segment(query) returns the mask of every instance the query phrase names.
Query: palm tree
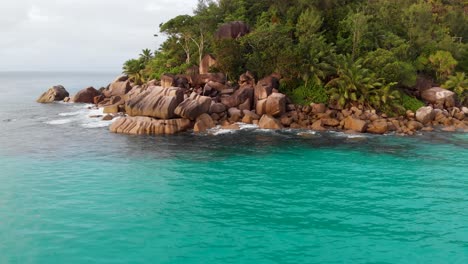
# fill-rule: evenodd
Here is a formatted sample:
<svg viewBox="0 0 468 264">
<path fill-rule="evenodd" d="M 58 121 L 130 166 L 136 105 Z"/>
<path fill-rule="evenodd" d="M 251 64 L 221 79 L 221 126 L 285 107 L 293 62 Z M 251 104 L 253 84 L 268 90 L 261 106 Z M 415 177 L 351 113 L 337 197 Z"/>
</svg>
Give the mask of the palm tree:
<svg viewBox="0 0 468 264">
<path fill-rule="evenodd" d="M 153 57 L 152 51 L 149 49 L 144 49 L 143 48 L 142 53 L 139 54 L 140 58 L 141 61 L 145 64 L 147 64 Z"/>
<path fill-rule="evenodd" d="M 133 59 L 125 62 L 123 68 L 123 73 L 127 75 L 128 75 L 130 80 L 137 84 L 142 84 L 144 81 L 143 70 L 145 67 L 144 63 L 139 59 Z"/>
<path fill-rule="evenodd" d="M 329 88 L 330 99 L 336 103 L 343 107 L 357 103 L 375 109 L 390 109 L 396 107 L 394 99 L 399 98 L 399 92 L 391 88 L 397 83 L 387 83 L 381 78 L 377 78 L 375 74 L 368 69 L 362 67 L 361 60 L 353 61 L 352 57 L 348 55 L 346 56 L 338 56 L 337 63 L 335 67 L 336 71 L 336 77 L 327 83 L 325 87 Z"/>
</svg>

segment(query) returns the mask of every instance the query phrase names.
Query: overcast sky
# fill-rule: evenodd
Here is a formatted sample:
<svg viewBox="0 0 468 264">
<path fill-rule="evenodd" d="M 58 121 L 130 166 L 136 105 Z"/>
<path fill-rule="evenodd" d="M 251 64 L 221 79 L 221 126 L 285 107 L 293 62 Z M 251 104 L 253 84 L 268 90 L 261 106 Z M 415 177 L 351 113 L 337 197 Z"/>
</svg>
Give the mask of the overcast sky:
<svg viewBox="0 0 468 264">
<path fill-rule="evenodd" d="M 163 36 L 156 39 L 153 35 L 157 32 L 159 24 L 179 14 L 192 14 L 198 0 L 10 0 L 0 0 L 0 71 L 30 70 L 95 71 L 120 71 L 124 61 L 138 55 L 142 48 L 156 49 L 163 40 Z"/>
</svg>

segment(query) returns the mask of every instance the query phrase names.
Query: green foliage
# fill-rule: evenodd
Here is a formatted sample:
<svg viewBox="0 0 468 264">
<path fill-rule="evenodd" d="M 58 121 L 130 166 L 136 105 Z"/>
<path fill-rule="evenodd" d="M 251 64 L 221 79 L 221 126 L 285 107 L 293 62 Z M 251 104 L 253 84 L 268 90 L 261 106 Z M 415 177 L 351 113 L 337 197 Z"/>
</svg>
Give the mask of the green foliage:
<svg viewBox="0 0 468 264">
<path fill-rule="evenodd" d="M 458 64 L 456 70 L 459 71 L 468 73 L 468 44 L 462 44 L 462 50 L 461 50 L 457 59 L 458 60 Z"/>
<path fill-rule="evenodd" d="M 367 43 L 366 42 L 366 36 L 369 30 L 369 21 L 370 17 L 363 12 L 351 12 L 345 19 L 341 21 L 340 25 L 341 29 L 339 33 L 338 38 L 337 44 L 341 51 L 345 52 L 350 50 L 352 58 L 357 58 L 366 47 Z"/>
<path fill-rule="evenodd" d="M 151 50 L 147 49 L 144 49 L 140 55 L 141 56 L 137 59 L 132 59 L 125 62 L 123 66 L 123 73 L 129 76 L 130 80 L 137 84 L 141 84 L 146 81 L 144 70 L 145 68 L 147 63 L 153 58 Z"/>
<path fill-rule="evenodd" d="M 325 38 L 319 31 L 320 27 L 322 26 L 323 20 L 319 12 L 315 9 L 311 8 L 303 12 L 299 18 L 296 27 L 296 35 L 298 39 L 297 49 L 298 55 L 298 67 L 300 72 L 299 74 L 302 80 L 306 82 L 310 80 L 316 83 L 323 83 L 323 80 L 327 78 L 333 70 L 330 62 L 334 54 L 334 46 L 327 43 Z"/>
<path fill-rule="evenodd" d="M 419 1 L 413 4 L 403 11 L 403 15 L 402 18 L 407 28 L 406 31 L 407 37 L 412 45 L 417 49 L 422 50 L 425 46 L 433 44 L 432 40 L 434 36 L 432 35 L 436 30 L 436 24 L 432 22 L 434 22 L 434 17 L 432 13 L 432 7 L 430 3 L 423 1 Z"/>
<path fill-rule="evenodd" d="M 217 57 L 217 64 L 216 68 L 220 71 L 226 74 L 230 80 L 235 81 L 238 76 L 244 72 L 244 67 L 245 61 L 243 56 L 244 52 L 243 51 L 244 49 L 242 45 L 239 41 L 226 39 L 227 40 L 221 40 L 214 43 L 213 50 Z"/>
<path fill-rule="evenodd" d="M 432 67 L 432 68 L 436 73 L 437 80 L 442 81 L 446 80 L 448 76 L 450 76 L 458 63 L 453 57 L 451 53 L 447 51 L 444 51 L 440 50 L 435 53 L 430 55 L 428 59 L 429 62 Z"/>
<path fill-rule="evenodd" d="M 467 105 L 468 103 L 468 80 L 466 74 L 467 73 L 458 72 L 453 76 L 448 77 L 448 79 L 442 87 L 451 90 L 457 94 L 458 99 L 463 105 Z"/>
<path fill-rule="evenodd" d="M 375 73 L 363 67 L 360 60 L 356 61 L 353 61 L 351 55 L 338 57 L 339 60 L 336 65 L 336 77 L 327 83 L 328 92 L 332 102 L 337 103 L 341 106 L 349 106 L 357 103 L 372 108 L 389 112 L 398 107 L 395 103 L 400 96 L 399 92 L 391 88 L 397 83 L 387 83 L 381 78 L 376 77 Z"/>
<path fill-rule="evenodd" d="M 246 68 L 253 72 L 258 76 L 266 76 L 274 72 L 278 72 L 283 75 L 285 70 L 294 70 L 296 61 L 293 41 L 290 37 L 290 28 L 284 25 L 266 22 L 259 27 L 253 32 L 242 38 L 242 42 L 246 50 L 245 58 L 246 60 Z"/>
<path fill-rule="evenodd" d="M 400 102 L 401 106 L 406 110 L 410 110 L 414 112 L 415 112 L 420 108 L 426 105 L 421 101 L 414 97 L 407 95 L 409 94 L 403 93 L 402 94 Z"/>
<path fill-rule="evenodd" d="M 399 83 L 401 86 L 410 87 L 416 84 L 417 74 L 416 70 L 412 64 L 410 63 L 398 60 L 394 53 L 390 51 L 382 49 L 378 49 L 368 53 L 365 58 L 364 62 L 364 66 L 369 69 L 371 69 L 376 73 L 377 77 L 381 78 L 388 82 L 392 82 Z"/>
<path fill-rule="evenodd" d="M 414 88 L 417 74 L 423 74 L 444 83 L 448 79 L 454 83 L 458 75 L 450 77 L 455 71 L 468 73 L 468 18 L 465 11 L 467 1 L 425 0 L 313 0 L 199 0 L 193 15 L 180 15 L 161 24 L 159 30 L 168 38 L 157 51 L 144 50 L 137 59 L 127 61 L 124 65 L 124 71 L 137 83 L 154 78 L 158 79 L 164 73 L 182 74 L 189 68 L 200 64 L 202 56 L 210 52 L 217 60 L 216 70 L 226 73 L 230 80 L 235 81 L 242 72 L 249 70 L 260 78 L 275 72 L 283 76 L 282 89 L 298 102 L 323 101 L 330 99 L 344 105 L 362 104 L 387 112 L 400 112 L 401 105 L 406 108 L 420 104 L 405 95 L 399 100 L 400 93 L 395 88 Z M 251 29 L 251 34 L 232 40 L 220 40 L 215 38 L 215 33 L 221 24 L 239 20 L 247 23 Z M 464 89 L 460 96 L 466 95 Z M 345 57 L 338 54 L 350 54 Z M 447 86 L 453 86 L 450 81 Z"/>
<path fill-rule="evenodd" d="M 295 104 L 306 105 L 313 103 L 329 103 L 329 96 L 324 86 L 311 82 L 307 84 L 303 84 L 296 88 L 286 92 L 291 99 Z"/>
</svg>

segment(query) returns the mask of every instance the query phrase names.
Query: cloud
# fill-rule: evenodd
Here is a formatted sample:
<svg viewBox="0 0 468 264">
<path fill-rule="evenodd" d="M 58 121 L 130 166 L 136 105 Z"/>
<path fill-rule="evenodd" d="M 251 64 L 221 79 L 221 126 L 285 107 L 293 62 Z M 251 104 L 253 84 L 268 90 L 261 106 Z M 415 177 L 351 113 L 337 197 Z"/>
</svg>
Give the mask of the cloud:
<svg viewBox="0 0 468 264">
<path fill-rule="evenodd" d="M 191 14 L 196 5 L 197 0 L 180 0 L 176 1 L 162 0 L 137 0 L 133 1 L 119 0 L 17 0 L 13 1 L 0 1 L 0 29 L 2 33 L 0 40 L 0 57 L 3 61 L 0 65 L 0 70 L 107 70 L 120 71 L 122 63 L 126 60 L 136 56 L 144 48 L 156 49 L 163 41 L 163 37 L 154 38 L 153 34 L 157 33 L 159 24 L 177 15 L 184 14 Z"/>
</svg>

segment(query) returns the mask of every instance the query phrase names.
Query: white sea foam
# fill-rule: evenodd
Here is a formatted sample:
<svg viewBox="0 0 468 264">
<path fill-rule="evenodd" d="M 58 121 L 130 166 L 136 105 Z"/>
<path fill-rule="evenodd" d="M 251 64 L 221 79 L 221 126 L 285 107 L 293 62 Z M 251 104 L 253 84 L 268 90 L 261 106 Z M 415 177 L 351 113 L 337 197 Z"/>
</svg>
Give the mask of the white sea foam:
<svg viewBox="0 0 468 264">
<path fill-rule="evenodd" d="M 347 138 L 351 139 L 360 138 L 367 138 L 368 136 L 360 134 L 349 134 L 348 133 Z"/>
<path fill-rule="evenodd" d="M 344 137 L 350 139 L 365 138 L 369 137 L 367 135 L 363 134 L 349 134 L 342 132 L 333 131 L 329 131 L 329 133 L 337 137 Z"/>
<path fill-rule="evenodd" d="M 88 117 L 93 116 L 104 115 L 103 108 L 92 108 L 94 109 L 90 109 L 87 111 L 87 115 Z"/>
<path fill-rule="evenodd" d="M 73 122 L 73 119 L 56 119 L 58 120 L 53 120 L 45 122 L 46 124 L 55 125 L 62 125 Z"/>
<path fill-rule="evenodd" d="M 301 131 L 296 134 L 297 135 L 301 136 L 308 135 L 306 136 L 313 135 L 317 135 L 317 132 L 316 131 L 306 130 L 305 131 Z"/>
<path fill-rule="evenodd" d="M 258 129 L 258 126 L 256 125 L 243 123 L 237 122 L 239 123 L 235 123 L 239 126 L 239 129 L 230 129 L 224 128 L 221 126 L 219 126 L 219 125 L 213 128 L 208 130 L 208 134 L 215 135 L 233 134 L 238 132 L 241 131 L 254 131 Z"/>
<path fill-rule="evenodd" d="M 210 130 L 209 133 L 216 136 L 218 135 L 229 134 L 233 134 L 237 132 L 239 130 L 228 129 L 218 128 L 214 128 Z"/>
<path fill-rule="evenodd" d="M 75 124 L 84 128 L 94 129 L 95 128 L 101 128 L 109 126 L 116 118 L 110 121 L 103 121 L 101 117 L 105 115 L 103 112 L 103 108 L 96 108 L 92 105 L 88 104 L 66 104 L 71 107 L 73 111 L 61 113 L 57 114 L 62 117 L 68 117 L 65 119 L 59 119 L 46 121 L 45 123 L 51 125 L 56 125 Z"/>
<path fill-rule="evenodd" d="M 259 126 L 257 125 L 251 124 L 241 123 L 237 123 L 239 126 L 241 130 L 254 130 L 259 128 Z"/>
<path fill-rule="evenodd" d="M 75 112 L 70 112 L 60 113 L 57 115 L 62 116 L 73 116 L 80 115 L 84 113 L 84 111 L 77 111 Z"/>
</svg>

